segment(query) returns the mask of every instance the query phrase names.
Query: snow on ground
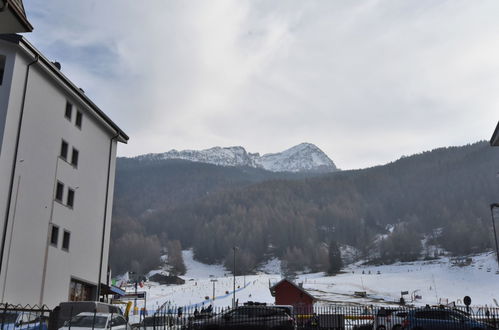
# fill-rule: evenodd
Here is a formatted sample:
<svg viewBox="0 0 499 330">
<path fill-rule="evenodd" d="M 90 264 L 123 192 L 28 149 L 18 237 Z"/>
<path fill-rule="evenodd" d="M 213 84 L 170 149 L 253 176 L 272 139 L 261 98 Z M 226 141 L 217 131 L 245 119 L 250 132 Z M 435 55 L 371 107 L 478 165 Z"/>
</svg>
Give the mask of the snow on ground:
<svg viewBox="0 0 499 330">
<path fill-rule="evenodd" d="M 265 274 L 270 274 L 279 275 L 281 272 L 281 261 L 277 258 L 273 257 L 275 258 L 273 258 L 269 260 L 259 268 L 259 271 L 264 273 Z"/>
<path fill-rule="evenodd" d="M 323 273 L 302 274 L 294 282 L 303 283 L 303 287 L 319 300 L 318 304 L 344 303 L 351 304 L 392 304 L 400 299 L 400 291 L 409 291 L 409 295 L 405 296 L 406 302 L 411 303 L 411 295 L 418 295 L 422 298 L 412 302 L 416 305 L 433 304 L 448 300 L 462 305 L 462 300 L 465 295 L 471 296 L 473 305 L 484 305 L 495 306 L 494 298 L 499 300 L 499 277 L 496 273 L 497 267 L 495 255 L 491 253 L 474 256 L 472 265 L 461 267 L 453 265 L 450 258 L 446 257 L 431 261 L 421 261 L 379 266 L 351 265 L 344 269 L 344 273 L 334 276 L 327 276 Z M 173 285 L 169 286 L 148 282 L 144 288 L 147 292 L 147 308 L 150 313 L 165 303 L 174 305 L 191 307 L 213 305 L 219 307 L 231 306 L 232 300 L 233 276 L 220 265 L 206 265 L 193 260 L 191 251 L 184 251 L 184 258 L 188 271 L 183 277 L 187 282 L 183 285 Z M 275 298 L 270 295 L 269 287 L 281 279 L 280 275 L 261 274 L 236 277 L 236 297 L 240 304 L 247 301 L 273 303 Z M 275 273 L 278 261 L 272 260 L 263 268 Z M 355 291 L 365 291 L 368 295 L 364 298 L 354 296 Z M 215 300 L 213 300 L 213 281 L 215 281 Z M 130 286 L 129 291 L 134 291 Z"/>
<path fill-rule="evenodd" d="M 227 273 L 229 273 L 224 267 L 223 265 L 210 265 L 204 264 L 195 260 L 194 259 L 192 250 L 187 250 L 182 252 L 184 263 L 186 267 L 187 271 L 183 279 L 199 279 L 211 277 L 223 277 Z"/>
<path fill-rule="evenodd" d="M 404 297 L 407 303 L 411 303 L 411 297 L 415 295 L 421 296 L 421 298 L 412 302 L 417 305 L 445 303 L 453 301 L 463 306 L 462 300 L 464 296 L 469 295 L 474 305 L 495 305 L 494 301 L 499 295 L 499 275 L 496 274 L 497 266 L 494 254 L 488 253 L 473 257 L 472 265 L 463 267 L 455 266 L 448 257 L 430 261 L 420 261 L 409 263 L 399 263 L 391 265 L 375 266 L 367 266 L 355 265 L 345 268 L 345 273 L 332 277 L 325 276 L 321 273 L 302 275 L 300 279 L 307 290 L 323 302 L 354 303 L 368 303 L 373 304 L 397 302 L 401 296 L 401 291 L 409 291 L 409 295 Z M 364 291 L 368 294 L 366 298 L 354 297 L 354 291 Z"/>
</svg>

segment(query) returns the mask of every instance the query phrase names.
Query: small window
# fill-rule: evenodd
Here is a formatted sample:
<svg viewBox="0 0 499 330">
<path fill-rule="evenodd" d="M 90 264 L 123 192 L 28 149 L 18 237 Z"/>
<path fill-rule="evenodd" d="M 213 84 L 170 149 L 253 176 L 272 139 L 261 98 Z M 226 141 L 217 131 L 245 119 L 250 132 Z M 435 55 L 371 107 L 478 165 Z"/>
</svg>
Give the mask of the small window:
<svg viewBox="0 0 499 330">
<path fill-rule="evenodd" d="M 70 286 L 69 297 L 69 301 L 89 301 L 94 300 L 94 298 L 95 286 L 89 284 L 84 282 L 73 279 L 71 279 Z M 104 326 L 103 324 L 102 329 Z"/>
<path fill-rule="evenodd" d="M 82 113 L 79 111 L 77 111 L 76 114 L 76 118 L 75 123 L 76 127 L 80 128 L 81 130 L 82 124 Z"/>
<path fill-rule="evenodd" d="M 65 160 L 67 160 L 68 152 L 68 143 L 66 141 L 62 140 L 60 153 L 60 157 Z"/>
<path fill-rule="evenodd" d="M 4 55 L 0 55 L 0 86 L 2 85 L 4 73 L 6 61 L 6 56 Z"/>
<path fill-rule="evenodd" d="M 72 109 L 73 105 L 69 102 L 68 101 L 66 105 L 65 116 L 66 118 L 71 121 L 72 117 Z"/>
<path fill-rule="evenodd" d="M 68 206 L 72 208 L 74 204 L 74 197 L 75 193 L 73 189 L 69 188 L 68 187 L 67 203 L 66 202 L 67 206 Z"/>
<path fill-rule="evenodd" d="M 76 167 L 78 166 L 78 163 L 79 153 L 77 149 L 73 148 L 72 151 L 71 164 Z"/>
<path fill-rule="evenodd" d="M 56 193 L 55 199 L 60 202 L 62 202 L 63 198 L 64 184 L 60 182 L 57 182 Z"/>
<path fill-rule="evenodd" d="M 69 232 L 65 230 L 63 235 L 62 248 L 62 249 L 67 251 L 69 250 L 70 242 L 70 232 Z"/>
<path fill-rule="evenodd" d="M 119 326 L 126 325 L 127 322 L 126 321 L 122 316 L 118 315 L 117 315 L 112 318 L 111 323 L 112 326 Z"/>
<path fill-rule="evenodd" d="M 57 247 L 58 243 L 59 227 L 55 225 L 52 225 L 51 232 L 50 240 L 50 244 Z"/>
</svg>

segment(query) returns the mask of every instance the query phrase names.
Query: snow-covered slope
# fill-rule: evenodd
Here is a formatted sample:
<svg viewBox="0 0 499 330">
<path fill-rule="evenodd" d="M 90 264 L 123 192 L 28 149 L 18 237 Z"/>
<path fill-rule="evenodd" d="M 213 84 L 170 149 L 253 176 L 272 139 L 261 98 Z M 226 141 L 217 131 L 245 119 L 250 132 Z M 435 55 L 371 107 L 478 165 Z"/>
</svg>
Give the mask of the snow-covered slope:
<svg viewBox="0 0 499 330">
<path fill-rule="evenodd" d="M 149 154 L 135 157 L 141 160 L 181 159 L 195 162 L 199 162 L 223 166 L 243 166 L 263 169 L 275 172 L 332 172 L 337 170 L 336 166 L 330 158 L 321 150 L 315 145 L 308 143 L 303 143 L 279 153 L 267 154 L 262 156 L 258 153 L 248 153 L 242 146 L 226 147 L 215 147 L 203 150 L 184 150 L 180 151 L 174 150 L 158 154 Z"/>
<path fill-rule="evenodd" d="M 328 276 L 324 273 L 302 274 L 294 282 L 303 284 L 303 288 L 318 299 L 317 305 L 341 304 L 394 305 L 400 298 L 401 290 L 410 292 L 404 297 L 407 303 L 419 306 L 441 304 L 454 302 L 458 305 L 463 305 L 463 297 L 467 295 L 472 297 L 472 306 L 496 306 L 499 298 L 499 285 L 495 253 L 485 253 L 471 257 L 473 262 L 467 266 L 456 266 L 449 257 L 445 257 L 430 261 L 420 261 L 379 266 L 352 264 L 345 268 L 343 273 L 336 276 Z M 192 260 L 192 252 L 183 251 L 188 273 L 183 277 L 187 282 L 183 285 L 161 285 L 149 282 L 144 288 L 147 292 L 147 307 L 152 314 L 156 308 L 169 301 L 173 305 L 191 307 L 212 304 L 217 307 L 224 307 L 231 304 L 233 281 L 231 274 L 220 266 L 204 265 Z M 281 279 L 277 259 L 273 259 L 264 267 L 272 269 L 269 273 L 256 275 L 236 276 L 236 297 L 241 304 L 247 301 L 265 302 L 271 305 L 275 301 L 269 290 L 269 285 L 274 284 Z M 215 300 L 207 299 L 213 295 L 213 282 L 216 278 Z M 366 297 L 359 297 L 354 294 L 358 291 L 366 291 Z M 131 284 L 126 290 L 133 293 L 135 287 Z"/>
</svg>

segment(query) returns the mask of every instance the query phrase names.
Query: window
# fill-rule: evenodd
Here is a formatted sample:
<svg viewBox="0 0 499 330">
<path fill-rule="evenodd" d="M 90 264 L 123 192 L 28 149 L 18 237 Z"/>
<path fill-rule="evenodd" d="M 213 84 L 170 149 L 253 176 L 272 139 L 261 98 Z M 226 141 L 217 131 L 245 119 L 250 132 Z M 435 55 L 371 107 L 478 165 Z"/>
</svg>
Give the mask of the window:
<svg viewBox="0 0 499 330">
<path fill-rule="evenodd" d="M 90 315 L 77 315 L 69 320 L 64 326 L 68 328 L 74 327 L 75 328 L 98 329 L 104 329 L 108 320 L 107 316 L 97 316 L 92 314 Z"/>
<path fill-rule="evenodd" d="M 431 319 L 442 319 L 440 320 L 446 319 L 446 315 L 445 311 L 433 310 L 428 310 L 430 311 L 416 312 L 416 318 Z"/>
<path fill-rule="evenodd" d="M 69 232 L 65 230 L 63 235 L 62 248 L 62 249 L 67 251 L 69 250 L 70 242 L 70 232 Z"/>
<path fill-rule="evenodd" d="M 82 124 L 82 113 L 79 111 L 77 111 L 76 115 L 76 119 L 75 123 L 76 127 L 80 128 L 81 130 Z"/>
<path fill-rule="evenodd" d="M 68 187 L 67 202 L 67 206 L 72 208 L 74 204 L 74 197 L 75 193 L 73 189 L 69 188 Z"/>
<path fill-rule="evenodd" d="M 447 316 L 448 316 L 448 319 L 455 321 L 465 321 L 466 319 L 461 315 L 457 313 L 453 313 L 449 312 Z"/>
<path fill-rule="evenodd" d="M 248 308 L 240 308 L 235 310 L 229 315 L 234 318 L 241 318 L 248 317 L 250 314 L 250 310 L 249 312 Z"/>
<path fill-rule="evenodd" d="M 59 227 L 55 225 L 52 225 L 51 232 L 50 240 L 50 244 L 56 246 L 57 248 L 58 243 Z"/>
<path fill-rule="evenodd" d="M 111 326 L 114 327 L 125 325 L 126 325 L 127 322 L 126 321 L 123 317 L 119 315 L 115 315 L 111 320 Z"/>
<path fill-rule="evenodd" d="M 66 105 L 65 113 L 65 117 L 69 120 L 71 121 L 72 115 L 72 109 L 73 105 L 68 101 Z"/>
<path fill-rule="evenodd" d="M 76 167 L 78 166 L 78 161 L 79 153 L 77 149 L 73 148 L 72 147 L 72 151 L 71 164 Z"/>
<path fill-rule="evenodd" d="M 94 299 L 95 295 L 94 295 L 96 287 L 84 282 L 76 280 L 77 279 L 71 279 L 70 285 L 69 296 L 69 301 L 90 301 Z"/>
<path fill-rule="evenodd" d="M 57 182 L 56 192 L 55 199 L 60 202 L 62 202 L 63 198 L 64 184 L 60 182 Z"/>
<path fill-rule="evenodd" d="M 6 61 L 6 56 L 2 55 L 0 55 L 0 86 L 2 85 L 4 73 Z"/>
<path fill-rule="evenodd" d="M 60 153 L 60 157 L 65 160 L 67 160 L 68 150 L 68 143 L 66 141 L 62 140 Z"/>
<path fill-rule="evenodd" d="M 41 317 L 40 313 L 27 312 L 23 312 L 19 321 L 21 324 L 21 321 L 23 325 L 27 325 L 29 324 L 34 325 L 34 324 L 39 322 Z M 30 326 L 26 326 L 26 328 L 31 328 Z"/>
</svg>

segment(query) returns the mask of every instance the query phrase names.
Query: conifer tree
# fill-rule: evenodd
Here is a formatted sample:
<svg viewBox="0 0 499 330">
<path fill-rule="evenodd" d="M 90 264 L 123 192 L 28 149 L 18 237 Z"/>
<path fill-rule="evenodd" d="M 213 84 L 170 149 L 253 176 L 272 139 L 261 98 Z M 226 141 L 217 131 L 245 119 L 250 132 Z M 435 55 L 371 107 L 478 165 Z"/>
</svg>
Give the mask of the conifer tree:
<svg viewBox="0 0 499 330">
<path fill-rule="evenodd" d="M 329 245 L 329 273 L 332 274 L 337 274 L 341 269 L 343 265 L 341 257 L 341 252 L 338 245 L 336 241 L 331 241 Z"/>
</svg>

